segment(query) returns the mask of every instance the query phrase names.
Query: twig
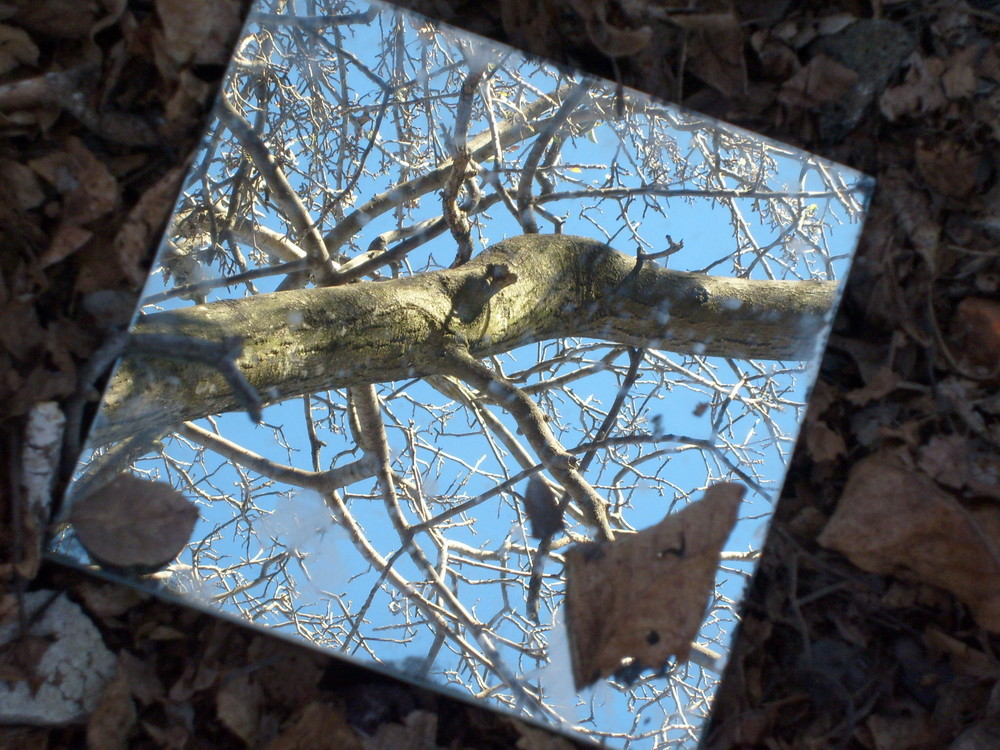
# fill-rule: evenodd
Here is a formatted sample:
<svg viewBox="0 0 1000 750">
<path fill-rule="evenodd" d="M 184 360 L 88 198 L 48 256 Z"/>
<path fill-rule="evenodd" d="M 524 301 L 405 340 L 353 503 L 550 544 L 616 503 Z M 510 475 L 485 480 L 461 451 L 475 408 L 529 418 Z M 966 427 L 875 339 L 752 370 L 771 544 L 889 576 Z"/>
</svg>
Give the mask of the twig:
<svg viewBox="0 0 1000 750">
<path fill-rule="evenodd" d="M 536 139 L 525 161 L 516 195 L 518 218 L 523 230 L 527 234 L 537 233 L 539 229 L 533 215 L 531 188 L 539 163 L 553 139 L 594 85 L 594 81 L 586 80 L 575 86 Z"/>
<path fill-rule="evenodd" d="M 568 492 L 570 496 L 582 509 L 589 523 L 597 527 L 597 537 L 603 541 L 612 541 L 614 535 L 607 518 L 606 503 L 582 476 L 578 469 L 578 462 L 557 440 L 547 425 L 543 412 L 527 395 L 504 378 L 497 375 L 463 348 L 455 345 L 446 352 L 453 374 L 484 393 L 489 393 L 512 415 L 531 446 L 548 471 Z"/>
</svg>

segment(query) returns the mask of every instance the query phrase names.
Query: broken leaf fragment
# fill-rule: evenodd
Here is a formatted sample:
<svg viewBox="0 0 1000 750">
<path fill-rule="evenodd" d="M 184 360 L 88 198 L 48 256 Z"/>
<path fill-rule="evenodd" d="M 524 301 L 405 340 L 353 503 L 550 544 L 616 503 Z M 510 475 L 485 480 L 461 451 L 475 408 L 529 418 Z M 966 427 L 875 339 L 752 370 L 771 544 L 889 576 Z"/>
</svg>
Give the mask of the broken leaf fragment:
<svg viewBox="0 0 1000 750">
<path fill-rule="evenodd" d="M 734 527 L 744 488 L 736 483 L 722 483 L 708 488 L 703 498 L 668 516 L 655 525 L 630 536 L 621 536 L 612 542 L 576 545 L 566 553 L 567 623 L 575 687 L 579 690 L 604 677 L 619 673 L 626 665 L 632 674 L 647 668 L 660 669 L 671 655 L 685 661 L 704 616 L 706 603 L 713 587 L 721 549 Z"/>
<path fill-rule="evenodd" d="M 74 503 L 69 520 L 89 555 L 101 565 L 139 572 L 153 572 L 165 566 L 177 556 L 189 540 L 199 515 L 196 506 L 167 483 L 144 480 L 129 474 L 122 474 L 111 482 Z"/>
</svg>

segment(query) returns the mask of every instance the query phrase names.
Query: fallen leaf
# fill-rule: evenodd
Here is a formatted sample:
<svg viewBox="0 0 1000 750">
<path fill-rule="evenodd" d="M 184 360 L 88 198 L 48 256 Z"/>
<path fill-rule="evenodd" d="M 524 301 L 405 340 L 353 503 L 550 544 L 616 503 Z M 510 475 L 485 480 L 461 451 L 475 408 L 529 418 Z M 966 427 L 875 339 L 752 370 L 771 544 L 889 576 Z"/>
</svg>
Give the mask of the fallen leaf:
<svg viewBox="0 0 1000 750">
<path fill-rule="evenodd" d="M 67 224 L 82 225 L 103 217 L 117 206 L 119 194 L 117 181 L 104 164 L 80 139 L 70 136 L 65 141 L 65 151 L 59 151 L 28 162 L 28 166 L 64 196 L 60 221 Z"/>
<path fill-rule="evenodd" d="M 944 60 L 935 57 L 927 58 L 916 55 L 911 59 L 910 66 L 903 83 L 886 89 L 879 98 L 879 106 L 883 115 L 891 122 L 905 115 L 924 114 L 942 108 L 948 101 L 942 86 L 941 78 L 947 66 Z"/>
<path fill-rule="evenodd" d="M 928 715 L 914 715 L 888 716 L 876 714 L 868 717 L 865 723 L 871 733 L 874 743 L 874 750 L 908 750 L 912 748 L 935 746 L 941 739 L 940 733 Z"/>
<path fill-rule="evenodd" d="M 977 370 L 976 375 L 993 379 L 1000 379 L 1000 303 L 992 299 L 972 297 L 963 300 L 958 306 L 951 328 L 952 339 L 955 343 L 954 350 L 956 355 L 970 367 Z"/>
<path fill-rule="evenodd" d="M 706 602 L 713 588 L 720 552 L 734 525 L 744 489 L 733 482 L 710 486 L 704 497 L 649 528 L 611 542 L 576 545 L 566 552 L 567 624 L 575 685 L 578 690 L 627 666 L 630 672 L 647 668 L 660 669 L 671 655 L 685 661 L 704 616 Z"/>
<path fill-rule="evenodd" d="M 928 648 L 936 653 L 945 655 L 949 658 L 952 668 L 959 674 L 983 680 L 996 680 L 999 675 L 996 660 L 981 650 L 966 643 L 962 640 L 946 633 L 939 628 L 931 626 L 924 632 L 924 641 Z"/>
<path fill-rule="evenodd" d="M 810 423 L 806 429 L 806 444 L 815 461 L 818 463 L 831 462 L 846 452 L 846 446 L 843 437 L 821 421 L 817 420 Z"/>
<path fill-rule="evenodd" d="M 975 150 L 955 141 L 938 136 L 930 139 L 917 139 L 915 154 L 917 170 L 920 175 L 931 188 L 943 196 L 954 198 L 965 198 L 972 194 L 978 184 L 977 175 L 984 156 Z"/>
<path fill-rule="evenodd" d="M 977 58 L 984 52 L 978 44 L 973 44 L 959 51 L 948 60 L 947 68 L 942 75 L 942 85 L 945 95 L 952 99 L 961 99 L 971 97 L 977 90 L 977 75 L 974 67 Z"/>
<path fill-rule="evenodd" d="M 919 449 L 919 464 L 922 471 L 942 485 L 955 489 L 960 489 L 965 485 L 969 470 L 969 457 L 970 449 L 966 438 L 959 435 L 940 435 L 933 437 Z"/>
<path fill-rule="evenodd" d="M 166 222 L 173 204 L 177 198 L 184 172 L 180 167 L 167 172 L 143 194 L 126 217 L 113 243 L 113 258 L 115 262 L 92 263 L 88 266 L 95 269 L 107 267 L 107 271 L 94 270 L 90 276 L 81 275 L 76 291 L 85 293 L 103 289 L 112 284 L 119 284 L 121 280 L 134 284 L 143 284 L 146 274 L 145 265 L 149 260 L 149 247 Z"/>
<path fill-rule="evenodd" d="M 824 54 L 818 54 L 782 85 L 778 98 L 785 105 L 813 108 L 825 103 L 838 101 L 848 93 L 860 79 L 858 73 Z"/>
<path fill-rule="evenodd" d="M 519 750 L 575 750 L 575 746 L 566 738 L 548 731 L 536 728 L 518 720 L 512 720 L 512 724 L 520 735 L 515 746 Z"/>
<path fill-rule="evenodd" d="M 35 65 L 38 61 L 39 49 L 25 31 L 5 24 L 0 24 L 0 75 L 4 75 L 22 65 Z"/>
<path fill-rule="evenodd" d="M 305 707 L 290 724 L 283 729 L 280 734 L 265 746 L 263 750 L 363 750 L 363 746 L 359 737 L 347 722 L 342 708 L 324 702 L 312 702 Z"/>
<path fill-rule="evenodd" d="M 253 740 L 257 732 L 260 714 L 261 692 L 259 686 L 252 680 L 250 673 L 238 671 L 224 677 L 221 685 L 216 693 L 216 714 L 222 724 L 251 747 L 256 744 Z"/>
<path fill-rule="evenodd" d="M 170 77 L 173 70 L 163 64 L 167 59 L 179 66 L 190 64 L 212 64 L 225 65 L 228 61 L 232 47 L 230 36 L 240 30 L 241 5 L 234 0 L 226 0 L 205 4 L 188 2 L 184 0 L 157 0 L 156 11 L 161 23 L 162 35 L 155 38 L 158 65 L 162 73 Z"/>
<path fill-rule="evenodd" d="M 846 399 L 852 403 L 860 406 L 882 398 L 895 390 L 901 382 L 901 378 L 887 365 L 879 368 L 866 383 L 863 387 L 847 392 Z"/>
<path fill-rule="evenodd" d="M 25 210 L 39 207 L 45 201 L 45 194 L 35 171 L 23 164 L 9 159 L 0 159 L 0 174 L 4 174 L 4 179 L 10 191 L 10 197 L 15 201 L 18 208 Z"/>
<path fill-rule="evenodd" d="M 120 660 L 115 676 L 105 687 L 96 706 L 87 723 L 86 735 L 88 747 L 109 750 L 125 749 L 129 747 L 128 736 L 136 723 L 137 715 L 131 694 L 125 669 Z"/>
<path fill-rule="evenodd" d="M 842 553 L 861 569 L 874 573 L 917 580 L 949 591 L 968 606 L 977 622 L 991 631 L 1000 632 L 1000 550 L 981 520 L 909 463 L 902 448 L 880 452 L 859 462 L 853 467 L 835 512 L 817 540 L 821 545 Z"/>
<path fill-rule="evenodd" d="M 751 45 L 756 53 L 762 68 L 762 78 L 769 81 L 782 82 L 787 80 L 800 70 L 802 66 L 795 51 L 769 29 L 764 29 L 754 33 L 751 38 Z"/>
<path fill-rule="evenodd" d="M 133 697 L 139 701 L 141 705 L 146 706 L 165 699 L 165 688 L 156 670 L 155 664 L 150 661 L 141 659 L 124 650 L 119 652 L 119 668 L 125 672 L 130 692 Z"/>
<path fill-rule="evenodd" d="M 101 4 L 90 0 L 49 0 L 39 3 L 33 2 L 25 3 L 18 8 L 15 19 L 18 26 L 47 37 L 52 37 L 77 40 L 86 37 L 97 19 L 101 9 Z"/>
<path fill-rule="evenodd" d="M 94 560 L 103 565 L 142 572 L 157 571 L 175 558 L 189 540 L 199 515 L 196 506 L 168 484 L 143 480 L 129 474 L 122 474 L 110 483 L 74 503 L 69 518 L 80 541 Z"/>
<path fill-rule="evenodd" d="M 582 18 L 592 42 L 606 55 L 613 58 L 635 54 L 647 46 L 652 36 L 652 29 L 646 25 L 636 29 L 625 28 L 610 22 L 608 16 L 609 5 L 607 0 L 568 0 L 570 4 Z"/>
<path fill-rule="evenodd" d="M 380 725 L 373 736 L 363 738 L 362 745 L 366 750 L 434 750 L 439 747 L 436 742 L 437 728 L 437 714 L 422 710 L 416 710 L 411 712 L 403 719 L 403 723 L 387 722 Z"/>
<path fill-rule="evenodd" d="M 995 750 L 1000 740 L 1000 714 L 994 714 L 972 724 L 972 725 L 962 731 L 948 747 L 948 750 Z"/>
<path fill-rule="evenodd" d="M 744 50 L 745 38 L 742 24 L 732 12 L 677 15 L 671 19 L 673 23 L 686 29 L 688 33 L 686 44 L 687 68 L 690 72 L 723 96 L 729 98 L 744 95 L 747 90 L 747 75 Z"/>
</svg>

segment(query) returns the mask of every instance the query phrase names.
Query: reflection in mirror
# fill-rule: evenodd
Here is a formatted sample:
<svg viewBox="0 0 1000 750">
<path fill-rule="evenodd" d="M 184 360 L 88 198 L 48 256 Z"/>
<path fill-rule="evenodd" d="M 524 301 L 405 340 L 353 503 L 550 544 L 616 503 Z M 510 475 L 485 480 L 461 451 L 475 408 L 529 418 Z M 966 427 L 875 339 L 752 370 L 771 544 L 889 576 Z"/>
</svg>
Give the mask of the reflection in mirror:
<svg viewBox="0 0 1000 750">
<path fill-rule="evenodd" d="M 837 165 L 606 83 L 581 77 L 385 5 L 325 0 L 296 17 L 293 3 L 261 3 L 234 55 L 227 85 L 184 187 L 120 366 L 107 391 L 53 551 L 342 654 L 620 747 L 692 747 L 705 717 L 736 625 L 738 601 L 755 564 L 863 215 L 869 181 Z"/>
</svg>

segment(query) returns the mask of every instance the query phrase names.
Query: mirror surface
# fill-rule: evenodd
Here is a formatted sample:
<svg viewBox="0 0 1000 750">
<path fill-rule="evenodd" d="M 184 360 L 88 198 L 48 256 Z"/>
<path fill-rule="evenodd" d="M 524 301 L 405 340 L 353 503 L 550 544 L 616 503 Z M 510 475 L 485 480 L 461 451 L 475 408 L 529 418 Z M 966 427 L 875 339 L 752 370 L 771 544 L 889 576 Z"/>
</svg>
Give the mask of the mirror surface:
<svg viewBox="0 0 1000 750">
<path fill-rule="evenodd" d="M 111 383 L 65 509 L 81 530 L 67 527 L 53 544 L 57 554 L 89 565 L 102 554 L 81 545 L 83 500 L 121 492 L 120 472 L 169 484 L 198 507 L 194 531 L 180 553 L 151 577 L 158 560 L 117 567 L 125 578 L 350 657 L 621 747 L 693 747 L 723 667 L 740 597 L 754 568 L 863 218 L 870 182 L 855 171 L 602 81 L 586 78 L 388 6 L 328 0 L 299 4 L 261 1 L 238 46 L 221 100 L 188 176 L 133 327 L 134 341 Z M 652 665 L 626 653 L 610 674 L 577 691 L 568 636 L 564 565 L 574 548 L 588 566 L 614 545 L 678 513 L 724 481 L 743 485 L 736 521 L 712 548 L 692 521 L 656 559 L 710 558 L 711 576 L 696 597 L 668 575 L 649 590 L 645 565 L 622 563 L 598 586 L 639 594 L 573 605 L 626 622 L 639 601 L 663 596 L 663 616 L 698 621 L 691 653 Z M 129 499 L 134 527 L 146 524 L 141 493 Z"/>
</svg>

